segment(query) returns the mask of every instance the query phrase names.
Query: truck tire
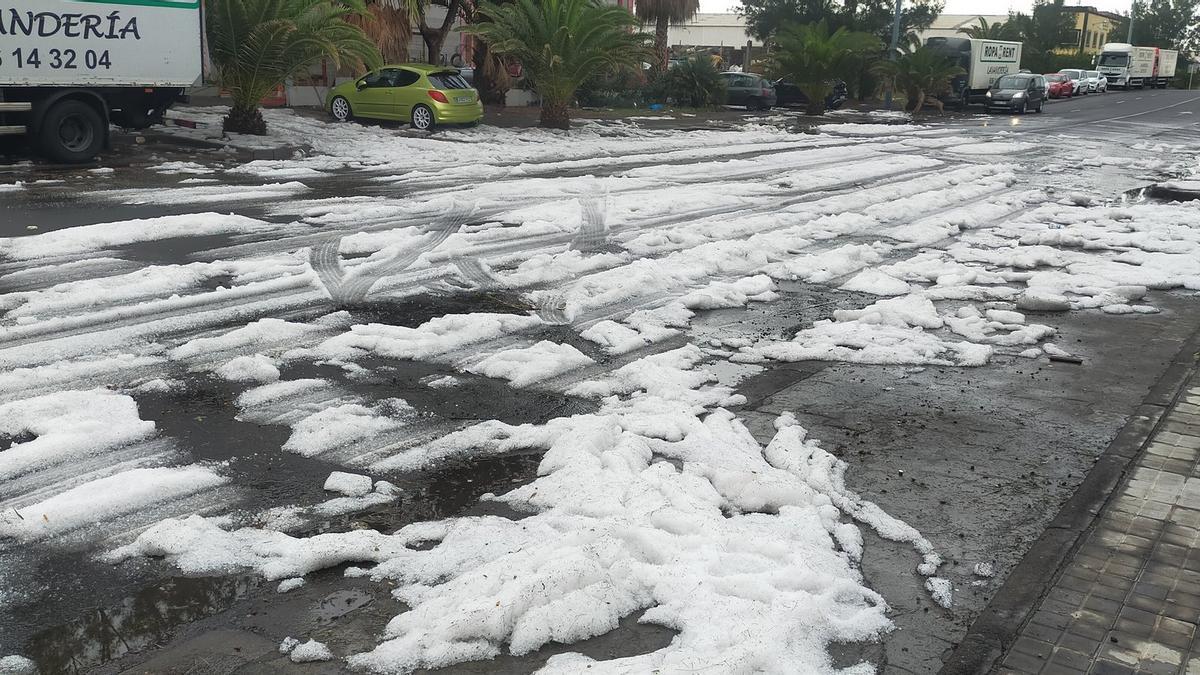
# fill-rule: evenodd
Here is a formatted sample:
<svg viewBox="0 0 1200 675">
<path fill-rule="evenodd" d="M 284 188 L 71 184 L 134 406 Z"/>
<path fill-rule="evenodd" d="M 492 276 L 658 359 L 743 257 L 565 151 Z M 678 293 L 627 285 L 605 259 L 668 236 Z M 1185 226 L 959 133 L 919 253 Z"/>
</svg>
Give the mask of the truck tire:
<svg viewBox="0 0 1200 675">
<path fill-rule="evenodd" d="M 46 112 L 41 121 L 38 138 L 41 151 L 50 158 L 61 163 L 83 163 L 92 160 L 104 145 L 106 128 L 101 115 L 91 106 L 81 101 L 69 99 L 56 103 Z"/>
</svg>

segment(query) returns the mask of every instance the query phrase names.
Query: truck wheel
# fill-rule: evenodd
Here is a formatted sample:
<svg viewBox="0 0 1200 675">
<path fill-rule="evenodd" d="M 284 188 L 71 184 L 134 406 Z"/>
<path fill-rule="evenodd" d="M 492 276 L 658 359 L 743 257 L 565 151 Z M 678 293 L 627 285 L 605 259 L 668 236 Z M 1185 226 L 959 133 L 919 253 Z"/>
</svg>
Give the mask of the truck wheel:
<svg viewBox="0 0 1200 675">
<path fill-rule="evenodd" d="M 105 128 L 103 119 L 95 109 L 82 101 L 74 100 L 65 100 L 56 104 L 45 114 L 40 125 L 39 138 L 41 150 L 50 158 L 60 163 L 82 163 L 92 160 L 104 144 Z"/>
</svg>

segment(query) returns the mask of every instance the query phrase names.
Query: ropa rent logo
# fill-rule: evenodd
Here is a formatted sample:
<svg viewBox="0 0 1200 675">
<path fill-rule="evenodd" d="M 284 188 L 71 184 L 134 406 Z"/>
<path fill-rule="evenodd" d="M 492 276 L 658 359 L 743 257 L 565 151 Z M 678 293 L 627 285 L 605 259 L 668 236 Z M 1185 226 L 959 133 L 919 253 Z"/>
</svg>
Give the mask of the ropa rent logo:
<svg viewBox="0 0 1200 675">
<path fill-rule="evenodd" d="M 995 43 L 985 43 L 983 46 L 983 56 L 985 60 L 996 61 L 1012 61 L 1016 59 L 1017 52 L 1017 48 L 1014 46 Z"/>
</svg>

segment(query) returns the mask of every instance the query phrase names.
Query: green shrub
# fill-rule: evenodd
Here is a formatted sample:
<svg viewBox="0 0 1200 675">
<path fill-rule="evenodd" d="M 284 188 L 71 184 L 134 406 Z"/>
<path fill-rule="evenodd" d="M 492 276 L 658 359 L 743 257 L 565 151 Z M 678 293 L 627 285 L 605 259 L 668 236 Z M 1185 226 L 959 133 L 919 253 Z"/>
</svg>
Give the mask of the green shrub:
<svg viewBox="0 0 1200 675">
<path fill-rule="evenodd" d="M 723 104 L 726 99 L 725 82 L 707 55 L 696 55 L 671 67 L 648 86 L 646 92 L 648 97 L 682 106 L 698 108 L 708 107 Z"/>
</svg>

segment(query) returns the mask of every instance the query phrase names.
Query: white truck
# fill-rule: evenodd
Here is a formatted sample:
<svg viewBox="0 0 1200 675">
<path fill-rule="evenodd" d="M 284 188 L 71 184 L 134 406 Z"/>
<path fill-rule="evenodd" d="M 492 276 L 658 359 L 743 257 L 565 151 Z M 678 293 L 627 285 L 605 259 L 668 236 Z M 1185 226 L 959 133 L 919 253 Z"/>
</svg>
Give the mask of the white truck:
<svg viewBox="0 0 1200 675">
<path fill-rule="evenodd" d="M 0 135 L 28 134 L 38 151 L 57 161 L 72 163 L 89 161 L 108 143 L 110 123 L 129 128 L 144 128 L 161 119 L 164 111 L 200 79 L 202 69 L 200 0 L 0 0 Z"/>
<path fill-rule="evenodd" d="M 1022 42 L 953 37 L 929 37 L 925 45 L 950 58 L 965 72 L 952 80 L 951 91 L 942 97 L 947 102 L 963 108 L 971 104 L 986 104 L 985 94 L 1000 76 L 1019 73 L 1022 53 Z"/>
<path fill-rule="evenodd" d="M 1142 88 L 1149 86 L 1153 88 L 1166 87 L 1175 74 L 1178 55 L 1176 50 L 1136 46 L 1126 43 L 1108 43 L 1102 46 L 1100 55 L 1096 58 L 1096 67 L 1107 80 L 1109 88 Z"/>
</svg>

